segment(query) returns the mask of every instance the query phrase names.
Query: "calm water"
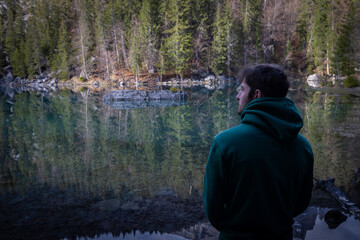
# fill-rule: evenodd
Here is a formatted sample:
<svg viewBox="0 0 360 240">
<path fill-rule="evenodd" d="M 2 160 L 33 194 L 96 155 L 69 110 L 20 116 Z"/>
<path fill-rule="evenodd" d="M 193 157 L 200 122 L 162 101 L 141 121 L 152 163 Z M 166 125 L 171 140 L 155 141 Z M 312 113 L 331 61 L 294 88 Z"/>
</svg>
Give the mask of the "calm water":
<svg viewBox="0 0 360 240">
<path fill-rule="evenodd" d="M 203 212 L 201 198 L 204 168 L 212 138 L 221 131 L 239 124 L 239 118 L 236 113 L 237 104 L 235 86 L 219 89 L 195 88 L 186 90 L 189 98 L 184 105 L 160 108 L 122 109 L 113 108 L 101 102 L 103 93 L 93 93 L 86 90 L 76 93 L 69 90 L 64 90 L 49 94 L 38 94 L 34 92 L 22 92 L 11 97 L 0 92 L 0 239 L 216 239 L 217 233 L 207 222 Z M 303 135 L 311 142 L 315 156 L 315 177 L 321 179 L 336 177 L 335 185 L 345 192 L 354 203 L 360 204 L 360 181 L 355 176 L 355 171 L 360 165 L 360 98 L 353 95 L 310 90 L 291 91 L 289 97 L 294 100 L 304 119 Z M 344 233 L 347 239 L 359 239 L 360 221 L 350 217 L 336 229 L 330 230 L 322 218 L 327 209 L 340 207 L 332 197 L 324 192 L 315 189 L 312 206 L 303 217 L 296 220 L 297 235 L 298 239 L 317 239 L 317 237 Z"/>
</svg>

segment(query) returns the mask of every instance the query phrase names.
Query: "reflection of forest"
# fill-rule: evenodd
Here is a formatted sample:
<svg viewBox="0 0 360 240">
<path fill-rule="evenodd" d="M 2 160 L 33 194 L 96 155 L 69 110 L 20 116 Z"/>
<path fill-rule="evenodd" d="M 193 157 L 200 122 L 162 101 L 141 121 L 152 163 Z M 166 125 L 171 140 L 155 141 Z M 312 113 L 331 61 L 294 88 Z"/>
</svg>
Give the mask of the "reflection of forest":
<svg viewBox="0 0 360 240">
<path fill-rule="evenodd" d="M 112 232 L 116 235 L 138 229 L 142 231 L 176 231 L 204 220 L 201 197 L 204 166 L 212 138 L 218 132 L 236 124 L 239 119 L 228 110 L 235 108 L 227 93 L 234 90 L 220 90 L 212 91 L 204 90 L 191 94 L 187 105 L 177 107 L 130 110 L 120 110 L 102 106 L 101 97 L 91 94 L 88 90 L 78 95 L 66 90 L 50 96 L 41 96 L 32 92 L 17 94 L 14 99 L 1 98 L 1 145 L 7 148 L 1 153 L 1 189 L 0 200 L 1 210 L 7 218 L 1 220 L 1 238 L 26 235 L 30 239 L 41 232 L 49 239 L 68 236 L 89 236 L 105 232 Z M 65 228 L 68 235 L 62 235 Z"/>
<path fill-rule="evenodd" d="M 66 90 L 46 96 L 30 92 L 18 94 L 12 99 L 0 95 L 0 143 L 2 147 L 0 151 L 0 210 L 7 218 L 0 219 L 0 234 L 7 234 L 28 232 L 50 234 L 64 234 L 64 218 L 68 223 L 66 236 L 93 236 L 98 233 L 111 232 L 115 235 L 133 230 L 177 232 L 184 227 L 182 233 L 185 237 L 200 231 L 208 231 L 211 236 L 215 233 L 201 224 L 204 219 L 201 200 L 204 167 L 212 139 L 216 134 L 239 123 L 236 111 L 235 88 L 211 90 L 200 88 L 189 93 L 187 105 L 163 108 L 127 109 L 113 109 L 101 103 L 101 96 L 85 91 L 79 94 Z M 291 92 L 290 96 L 295 102 L 304 117 L 304 128 L 302 132 L 311 142 L 315 155 L 315 177 L 323 179 L 331 177 L 337 178 L 335 184 L 343 189 L 355 203 L 360 202 L 359 181 L 354 181 L 354 170 L 359 167 L 360 127 L 360 99 L 352 96 L 334 95 L 317 92 Z M 313 206 L 331 207 L 333 199 L 322 196 L 313 198 Z"/>
<path fill-rule="evenodd" d="M 358 188 L 360 183 L 355 179 L 355 171 L 360 165 L 360 153 L 358 150 L 360 147 L 360 98 L 355 96 L 345 95 L 330 94 L 322 92 L 311 92 L 305 103 L 305 123 L 304 134 L 308 139 L 311 142 L 315 156 L 314 175 L 316 178 L 325 179 L 334 177 L 336 179 L 335 184 L 339 187 L 343 188 L 346 193 L 355 201 L 360 202 L 360 197 L 359 192 L 354 188 Z"/>
<path fill-rule="evenodd" d="M 158 108 L 150 108 L 134 110 L 119 110 L 101 105 L 101 98 L 86 91 L 81 94 L 77 94 L 66 91 L 46 97 L 30 92 L 18 94 L 10 105 L 3 96 L 1 103 L 3 118 L 1 141 L 6 150 L 2 155 L 5 160 L 2 164 L 2 180 L 8 183 L 3 187 L 21 191 L 35 184 L 45 184 L 61 188 L 72 188 L 75 194 L 91 194 L 100 196 L 109 190 L 120 192 L 124 186 L 141 195 L 151 195 L 160 189 L 169 187 L 182 196 L 187 196 L 195 191 L 202 192 L 203 171 L 212 137 L 220 131 L 237 124 L 238 120 L 234 111 L 228 111 L 235 108 L 226 91 L 234 90 L 219 90 L 213 91 L 203 90 L 191 95 L 188 104 L 180 107 Z"/>
</svg>

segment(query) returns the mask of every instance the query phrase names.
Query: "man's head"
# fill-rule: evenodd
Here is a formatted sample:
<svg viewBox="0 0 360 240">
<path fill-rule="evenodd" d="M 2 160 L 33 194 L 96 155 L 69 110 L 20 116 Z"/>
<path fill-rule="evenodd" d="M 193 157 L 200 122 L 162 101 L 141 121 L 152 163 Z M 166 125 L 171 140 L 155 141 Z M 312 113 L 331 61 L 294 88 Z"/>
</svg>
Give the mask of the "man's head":
<svg viewBox="0 0 360 240">
<path fill-rule="evenodd" d="M 244 67 L 240 73 L 239 78 L 242 83 L 238 89 L 237 99 L 239 102 L 238 110 L 238 114 L 240 115 L 248 103 L 253 100 L 260 97 L 285 97 L 288 91 L 290 84 L 287 77 L 279 66 L 275 65 L 265 64 L 260 65 L 250 66 Z"/>
</svg>

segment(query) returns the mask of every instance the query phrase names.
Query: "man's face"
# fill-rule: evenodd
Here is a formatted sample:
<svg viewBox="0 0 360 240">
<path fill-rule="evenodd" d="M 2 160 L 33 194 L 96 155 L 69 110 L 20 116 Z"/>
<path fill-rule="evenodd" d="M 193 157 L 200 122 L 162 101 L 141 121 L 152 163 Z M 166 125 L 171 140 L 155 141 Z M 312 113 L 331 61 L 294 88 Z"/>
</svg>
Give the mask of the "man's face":
<svg viewBox="0 0 360 240">
<path fill-rule="evenodd" d="M 250 86 L 243 80 L 241 84 L 237 89 L 238 94 L 237 94 L 236 98 L 238 101 L 238 107 L 237 111 L 240 116 L 246 106 L 250 101 L 248 97 L 250 90 Z"/>
</svg>

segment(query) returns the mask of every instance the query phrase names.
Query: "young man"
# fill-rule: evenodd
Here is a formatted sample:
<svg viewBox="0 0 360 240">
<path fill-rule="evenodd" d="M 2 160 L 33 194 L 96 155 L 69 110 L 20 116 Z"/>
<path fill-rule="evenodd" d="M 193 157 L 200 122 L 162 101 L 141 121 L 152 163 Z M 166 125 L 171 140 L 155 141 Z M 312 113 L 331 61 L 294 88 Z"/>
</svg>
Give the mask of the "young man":
<svg viewBox="0 0 360 240">
<path fill-rule="evenodd" d="M 239 103 L 237 111 L 241 119 L 240 125 L 220 133 L 214 138 L 206 166 L 203 199 L 205 212 L 211 224 L 220 232 L 219 239 L 292 239 L 292 230 L 293 218 L 303 212 L 310 202 L 313 184 L 313 154 L 310 144 L 299 132 L 303 125 L 303 121 L 292 100 L 285 97 L 290 86 L 286 76 L 279 67 L 272 65 L 258 65 L 253 67 L 248 67 L 243 70 L 241 77 L 242 83 L 238 90 L 237 99 Z"/>
</svg>

